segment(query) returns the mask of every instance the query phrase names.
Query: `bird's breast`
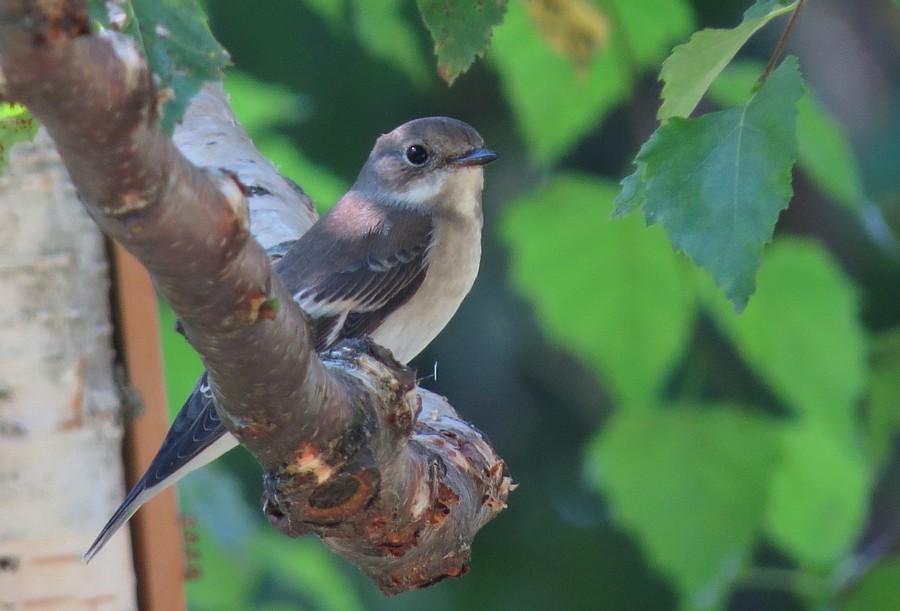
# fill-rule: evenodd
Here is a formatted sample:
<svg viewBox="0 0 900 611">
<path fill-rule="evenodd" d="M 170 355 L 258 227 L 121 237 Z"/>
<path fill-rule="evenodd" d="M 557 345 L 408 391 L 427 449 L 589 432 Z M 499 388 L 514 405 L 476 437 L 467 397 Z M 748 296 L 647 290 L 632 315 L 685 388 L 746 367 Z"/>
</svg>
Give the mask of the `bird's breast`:
<svg viewBox="0 0 900 611">
<path fill-rule="evenodd" d="M 481 238 L 482 220 L 479 207 L 477 214 L 467 214 L 452 220 L 436 220 L 432 245 L 428 254 L 429 265 L 425 278 L 413 297 L 389 316 L 372 334 L 372 338 L 378 343 L 391 349 L 397 360 L 405 364 L 422 351 L 449 322 L 472 287 L 479 269 L 481 254 Z"/>
</svg>

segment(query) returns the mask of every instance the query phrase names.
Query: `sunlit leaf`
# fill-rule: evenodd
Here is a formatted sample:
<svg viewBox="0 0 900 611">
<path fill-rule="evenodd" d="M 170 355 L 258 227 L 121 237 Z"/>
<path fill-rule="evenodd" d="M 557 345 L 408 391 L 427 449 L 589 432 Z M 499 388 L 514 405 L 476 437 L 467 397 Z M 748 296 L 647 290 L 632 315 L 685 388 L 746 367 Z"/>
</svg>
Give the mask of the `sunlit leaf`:
<svg viewBox="0 0 900 611">
<path fill-rule="evenodd" d="M 39 126 L 38 122 L 22 105 L 0 102 L 0 173 L 9 164 L 9 152 L 14 144 L 32 140 L 36 134 Z"/>
<path fill-rule="evenodd" d="M 354 27 L 357 37 L 372 54 L 394 65 L 401 70 L 416 84 L 423 85 L 428 81 L 429 67 L 412 30 L 413 25 L 409 23 L 402 11 L 403 3 L 399 0 L 380 0 L 376 2 L 369 0 L 356 0 L 356 9 L 354 15 Z"/>
<path fill-rule="evenodd" d="M 638 171 L 626 181 L 635 196 L 622 195 L 617 202 L 617 213 L 627 212 L 640 203 L 648 223 L 659 223 L 665 228 L 673 245 L 684 252 L 699 266 L 707 270 L 738 309 L 743 308 L 753 290 L 755 273 L 761 263 L 765 244 L 771 239 L 778 216 L 787 205 L 792 194 L 791 170 L 796 154 L 796 104 L 802 92 L 803 85 L 795 58 L 789 56 L 773 73 L 764 85 L 745 106 L 711 113 L 695 119 L 674 118 L 660 127 L 641 149 L 636 159 Z M 635 187 L 636 180 L 643 180 L 643 187 Z"/>
<path fill-rule="evenodd" d="M 305 5 L 316 13 L 332 26 L 337 26 L 342 23 L 346 13 L 347 3 L 342 0 L 301 0 Z"/>
<path fill-rule="evenodd" d="M 435 53 L 438 59 L 438 72 L 448 84 L 452 84 L 456 78 L 470 67 L 477 57 L 482 57 L 490 42 L 493 28 L 502 22 L 506 10 L 507 0 L 417 0 L 417 4 L 424 20 L 435 42 Z"/>
<path fill-rule="evenodd" d="M 303 96 L 284 87 L 259 80 L 240 70 L 229 70 L 224 81 L 224 85 L 232 108 L 246 130 L 254 136 L 259 133 L 299 124 L 310 116 L 309 104 Z"/>
<path fill-rule="evenodd" d="M 650 563 L 671 579 L 682 596 L 685 608 L 710 608 L 719 603 L 736 575 L 749 559 L 753 545 L 762 530 L 769 489 L 769 477 L 778 460 L 778 442 L 771 422 L 745 413 L 736 406 L 676 406 L 655 411 L 619 411 L 588 448 L 587 470 L 610 501 L 615 521 L 638 539 Z"/>
<path fill-rule="evenodd" d="M 745 361 L 770 387 L 788 408 L 811 420 L 822 423 L 829 430 L 847 438 L 853 433 L 857 407 L 866 378 L 866 355 L 865 332 L 859 320 L 858 298 L 854 286 L 822 248 L 813 242 L 782 239 L 772 245 L 759 272 L 757 294 L 739 317 L 720 299 L 710 297 L 715 319 L 730 338 Z"/>
<path fill-rule="evenodd" d="M 511 266 L 515 282 L 535 306 L 538 318 L 550 337 L 572 350 L 600 372 L 616 398 L 626 405 L 639 405 L 655 401 L 689 338 L 695 311 L 693 294 L 683 262 L 673 253 L 659 228 L 646 228 L 638 219 L 608 220 L 616 185 L 577 175 L 560 175 L 540 191 L 525 196 L 509 205 L 502 231 L 512 253 Z"/>
<path fill-rule="evenodd" d="M 799 164 L 815 185 L 837 201 L 855 212 L 860 209 L 866 197 L 863 186 L 861 172 L 856 158 L 843 131 L 832 116 L 828 114 L 812 94 L 808 90 L 799 102 L 797 131 Z"/>
<path fill-rule="evenodd" d="M 660 60 L 668 54 L 672 44 L 687 35 L 695 27 L 691 3 L 681 0 L 603 0 L 600 5 L 608 7 L 621 27 L 621 36 L 617 37 L 617 43 L 626 46 L 630 59 L 639 68 L 655 68 Z"/>
<path fill-rule="evenodd" d="M 678 46 L 663 64 L 660 79 L 665 82 L 662 93 L 663 103 L 658 112 L 658 119 L 663 123 L 674 117 L 686 117 L 690 115 L 716 77 L 720 73 L 752 35 L 772 19 L 793 9 L 797 2 L 784 6 L 777 0 L 759 0 L 745 12 L 743 23 L 732 29 L 705 29 L 694 34 L 688 43 Z"/>
<path fill-rule="evenodd" d="M 900 328 L 895 328 L 877 335 L 872 341 L 871 352 L 871 374 L 867 391 L 868 400 L 865 415 L 866 428 L 869 434 L 871 459 L 874 465 L 879 466 L 887 459 L 894 445 L 900 438 Z"/>
<path fill-rule="evenodd" d="M 859 537 L 866 514 L 870 485 L 868 468 L 855 443 L 810 419 L 803 419 L 780 431 L 784 458 L 773 474 L 767 528 L 771 540 L 803 564 L 813 569 L 826 570 L 833 567 L 850 552 Z"/>
</svg>

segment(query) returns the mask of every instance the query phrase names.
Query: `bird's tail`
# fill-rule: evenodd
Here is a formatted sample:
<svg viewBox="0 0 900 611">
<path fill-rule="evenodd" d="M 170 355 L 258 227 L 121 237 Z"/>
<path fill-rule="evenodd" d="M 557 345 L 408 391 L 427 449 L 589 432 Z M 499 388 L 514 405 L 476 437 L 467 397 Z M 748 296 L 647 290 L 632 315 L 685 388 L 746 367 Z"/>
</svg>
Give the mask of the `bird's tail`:
<svg viewBox="0 0 900 611">
<path fill-rule="evenodd" d="M 88 563 L 125 522 L 126 523 L 143 504 L 192 471 L 209 463 L 237 445 L 237 440 L 228 433 L 218 418 L 204 373 L 170 428 L 162 445 L 147 471 L 129 493 L 84 555 L 83 560 Z"/>
</svg>

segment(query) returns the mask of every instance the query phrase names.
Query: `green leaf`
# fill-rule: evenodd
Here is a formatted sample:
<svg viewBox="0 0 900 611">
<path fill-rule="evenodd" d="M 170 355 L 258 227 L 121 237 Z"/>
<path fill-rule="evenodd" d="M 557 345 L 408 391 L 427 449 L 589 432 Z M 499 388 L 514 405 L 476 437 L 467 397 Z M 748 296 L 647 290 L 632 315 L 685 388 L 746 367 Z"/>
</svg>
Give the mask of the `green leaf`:
<svg viewBox="0 0 900 611">
<path fill-rule="evenodd" d="M 873 338 L 871 345 L 871 374 L 867 394 L 867 408 L 865 412 L 865 421 L 869 439 L 872 462 L 877 467 L 882 465 L 889 457 L 892 449 L 900 437 L 900 328 L 894 328 Z"/>
<path fill-rule="evenodd" d="M 333 205 L 346 191 L 349 185 L 326 168 L 314 162 L 298 148 L 295 142 L 284 134 L 283 127 L 298 124 L 307 116 L 308 110 L 298 95 L 284 88 L 257 80 L 241 72 L 232 70 L 228 73 L 225 84 L 235 114 L 250 134 L 257 148 L 276 165 L 280 172 L 302 184 L 303 188 L 321 211 Z"/>
<path fill-rule="evenodd" d="M 611 214 L 612 218 L 620 218 L 628 215 L 643 206 L 646 198 L 645 187 L 645 180 L 644 176 L 646 169 L 646 164 L 638 162 L 635 172 L 627 176 L 620 182 L 621 190 L 614 199 L 614 208 Z"/>
<path fill-rule="evenodd" d="M 296 142 L 288 136 L 268 131 L 258 138 L 254 137 L 254 143 L 263 154 L 274 163 L 281 174 L 294 179 L 303 189 L 311 199 L 320 213 L 324 212 L 336 203 L 351 186 L 341 178 L 332 173 L 330 169 L 317 163 L 297 147 Z"/>
<path fill-rule="evenodd" d="M 543 162 L 550 163 L 561 155 L 615 106 L 625 100 L 631 87 L 631 77 L 624 61 L 618 52 L 610 49 L 596 57 L 586 69 L 581 69 L 563 55 L 552 50 L 542 38 L 529 19 L 522 4 L 517 2 L 510 5 L 505 22 L 495 33 L 490 58 L 497 68 L 506 97 L 515 112 L 515 116 L 532 156 Z"/>
<path fill-rule="evenodd" d="M 539 320 L 549 336 L 573 351 L 601 373 L 615 398 L 627 405 L 654 403 L 689 339 L 694 320 L 695 302 L 684 263 L 670 248 L 659 228 L 646 228 L 638 219 L 608 220 L 608 215 L 616 187 L 610 183 L 572 174 L 556 176 L 542 191 L 530 194 L 509 205 L 502 224 L 502 233 L 512 253 L 511 270 L 516 286 L 533 302 Z"/>
<path fill-rule="evenodd" d="M 375 2 L 368 0 L 356 0 L 353 18 L 355 31 L 357 38 L 371 54 L 392 64 L 408 76 L 413 83 L 423 87 L 428 81 L 429 69 L 412 29 L 402 10 L 404 3 L 399 0 L 382 0 Z"/>
<path fill-rule="evenodd" d="M 796 154 L 796 104 L 802 92 L 803 85 L 795 58 L 789 56 L 745 106 L 708 114 L 696 119 L 675 118 L 660 127 L 643 146 L 636 159 L 643 172 L 644 215 L 648 223 L 660 223 L 666 230 L 673 245 L 686 252 L 695 263 L 710 272 L 716 282 L 738 309 L 743 308 L 753 290 L 755 273 L 761 263 L 765 244 L 771 239 L 779 212 L 787 206 L 791 196 L 791 170 Z"/>
<path fill-rule="evenodd" d="M 876 566 L 865 576 L 859 584 L 852 589 L 844 604 L 840 608 L 844 611 L 866 611 L 896 609 L 900 608 L 900 565 L 900 559 L 886 559 Z"/>
<path fill-rule="evenodd" d="M 4 102 L 0 102 L 0 173 L 9 164 L 9 152 L 14 144 L 19 142 L 32 141 L 37 132 L 39 125 L 38 121 L 29 113 L 25 107 L 18 104 L 11 104 Z"/>
<path fill-rule="evenodd" d="M 132 35 L 143 49 L 151 70 L 160 80 L 159 90 L 171 89 L 171 99 L 164 105 L 161 121 L 162 128 L 169 133 L 182 117 L 191 99 L 205 81 L 221 78 L 221 71 L 229 62 L 229 56 L 214 38 L 209 29 L 206 16 L 193 0 L 142 0 L 129 3 L 131 10 L 125 25 L 126 32 Z"/>
<path fill-rule="evenodd" d="M 751 36 L 773 18 L 793 10 L 797 2 L 784 6 L 777 0 L 758 0 L 755 5 L 748 9 L 741 24 L 732 29 L 705 29 L 694 34 L 688 42 L 677 47 L 663 65 L 659 78 L 665 82 L 662 93 L 663 102 L 656 117 L 663 123 L 674 117 L 685 117 L 689 116 L 714 80 Z"/>
<path fill-rule="evenodd" d="M 589 447 L 586 467 L 609 499 L 616 522 L 636 536 L 651 563 L 674 582 L 687 608 L 710 608 L 721 602 L 732 580 L 746 563 L 763 525 L 769 485 L 769 474 L 778 461 L 778 442 L 772 422 L 750 415 L 733 406 L 682 406 L 654 411 L 619 412 Z"/>
<path fill-rule="evenodd" d="M 251 542 L 249 553 L 250 564 L 257 570 L 263 569 L 275 579 L 282 591 L 291 595 L 284 603 L 308 600 L 311 608 L 326 611 L 361 611 L 363 607 L 350 578 L 340 570 L 336 556 L 325 549 L 321 541 L 314 538 L 290 539 L 269 529 L 258 534 Z M 285 608 L 297 608 L 294 604 Z"/>
<path fill-rule="evenodd" d="M 709 88 L 708 94 L 710 100 L 721 106 L 726 107 L 745 105 L 752 97 L 756 90 L 759 78 L 765 69 L 765 65 L 760 62 L 749 60 L 737 60 L 729 65 L 718 75 Z"/>
<path fill-rule="evenodd" d="M 843 205 L 853 211 L 859 211 L 866 198 L 859 166 L 856 158 L 842 129 L 811 92 L 807 91 L 799 102 L 797 131 L 798 145 L 798 160 L 802 169 L 817 187 Z"/>
<path fill-rule="evenodd" d="M 718 296 L 709 296 L 716 322 L 725 331 L 745 361 L 783 401 L 786 406 L 804 417 L 824 424 L 827 429 L 848 439 L 854 436 L 856 407 L 861 396 L 866 378 L 866 355 L 865 332 L 858 318 L 859 310 L 857 293 L 852 283 L 819 245 L 810 241 L 781 239 L 773 243 L 759 272 L 757 294 L 740 317 Z"/>
<path fill-rule="evenodd" d="M 169 404 L 169 415 L 172 420 L 181 408 L 185 399 L 191 392 L 203 370 L 203 366 L 196 352 L 181 334 L 175 330 L 177 318 L 169 305 L 161 299 L 158 303 L 160 320 L 160 335 L 164 358 L 166 388 Z"/>
<path fill-rule="evenodd" d="M 681 0 L 644 0 L 636 2 L 632 0 L 601 0 L 600 4 L 605 7 L 615 17 L 615 21 L 621 28 L 621 36 L 615 39 L 618 44 L 627 44 L 631 59 L 638 68 L 655 67 L 662 58 L 669 52 L 672 43 L 694 29 L 694 19 L 690 4 Z"/>
<path fill-rule="evenodd" d="M 435 43 L 435 53 L 438 59 L 438 72 L 448 84 L 452 84 L 459 75 L 468 70 L 477 57 L 482 57 L 490 42 L 493 28 L 502 23 L 508 0 L 417 0 L 418 7 Z"/>
<path fill-rule="evenodd" d="M 414 27 L 407 18 L 404 10 L 405 3 L 400 0 L 381 0 L 374 2 L 367 0 L 353 0 L 347 3 L 330 0 L 303 0 L 306 5 L 322 17 L 337 33 L 346 34 L 350 28 L 356 39 L 370 54 L 387 62 L 403 72 L 416 86 L 423 86 L 428 82 L 429 68 L 413 30 Z"/>
<path fill-rule="evenodd" d="M 808 88 L 799 101 L 797 123 L 798 164 L 813 183 L 826 194 L 852 211 L 858 211 L 866 197 L 858 162 L 840 125 L 822 106 Z M 709 91 L 711 99 L 724 106 L 744 104 L 763 69 L 762 64 L 755 62 L 736 62 L 728 67 L 715 81 Z"/>
<path fill-rule="evenodd" d="M 255 138 L 258 133 L 281 130 L 286 126 L 298 125 L 309 117 L 311 111 L 303 96 L 284 87 L 259 80 L 244 72 L 232 69 L 228 71 L 223 83 L 233 110 L 246 130 Z"/>
<path fill-rule="evenodd" d="M 185 589 L 186 597 L 192 609 L 208 610 L 241 608 L 245 609 L 252 608 L 252 591 L 260 577 L 259 572 L 249 565 L 240 553 L 223 549 L 213 535 L 202 522 L 198 521 L 196 529 L 197 541 L 190 546 L 195 559 L 189 565 L 202 561 L 199 577 L 185 581 Z"/>
<path fill-rule="evenodd" d="M 832 570 L 852 552 L 865 520 L 871 484 L 867 466 L 854 441 L 848 441 L 846 434 L 839 434 L 810 419 L 803 419 L 780 432 L 785 459 L 773 475 L 767 527 L 771 539 L 807 567 L 822 572 Z"/>
<path fill-rule="evenodd" d="M 629 96 L 632 87 L 633 73 L 658 61 L 664 53 L 667 45 L 690 30 L 692 20 L 690 9 L 680 0 L 646 0 L 635 2 L 609 0 L 596 7 L 588 3 L 591 11 L 605 10 L 616 17 L 609 33 L 601 36 L 596 32 L 598 50 L 579 60 L 560 50 L 551 38 L 542 32 L 537 21 L 528 15 L 524 3 L 511 3 L 503 26 L 496 29 L 489 57 L 496 66 L 507 99 L 515 112 L 515 117 L 532 157 L 541 162 L 552 163 L 587 133 L 598 126 L 607 113 Z M 644 20 L 647 14 L 656 15 L 655 20 Z"/>
<path fill-rule="evenodd" d="M 333 27 L 340 26 L 343 22 L 346 11 L 346 1 L 342 0 L 302 0 L 305 5 L 311 10 L 315 12 Z"/>
</svg>

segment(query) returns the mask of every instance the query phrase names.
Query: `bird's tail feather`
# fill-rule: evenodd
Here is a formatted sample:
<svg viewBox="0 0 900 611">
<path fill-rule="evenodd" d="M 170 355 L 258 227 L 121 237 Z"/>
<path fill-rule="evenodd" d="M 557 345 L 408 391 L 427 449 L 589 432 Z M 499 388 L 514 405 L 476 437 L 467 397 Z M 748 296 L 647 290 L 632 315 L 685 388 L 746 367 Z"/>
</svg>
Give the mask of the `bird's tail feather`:
<svg viewBox="0 0 900 611">
<path fill-rule="evenodd" d="M 229 434 L 219 420 L 204 374 L 175 419 L 165 438 L 161 447 L 147 471 L 129 493 L 82 558 L 87 562 L 98 552 L 112 536 L 143 504 L 190 472 L 209 463 L 237 445 L 237 440 Z"/>
</svg>

